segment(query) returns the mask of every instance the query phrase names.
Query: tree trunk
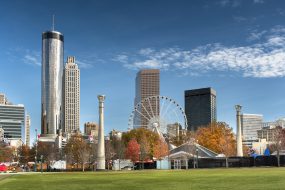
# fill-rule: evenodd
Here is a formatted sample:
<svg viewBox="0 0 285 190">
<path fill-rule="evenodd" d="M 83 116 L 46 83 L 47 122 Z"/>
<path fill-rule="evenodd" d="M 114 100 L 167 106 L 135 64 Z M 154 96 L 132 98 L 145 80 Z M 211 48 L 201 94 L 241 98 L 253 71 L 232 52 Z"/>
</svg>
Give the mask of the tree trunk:
<svg viewBox="0 0 285 190">
<path fill-rule="evenodd" d="M 226 157 L 226 168 L 228 168 L 228 157 Z"/>
<path fill-rule="evenodd" d="M 85 171 L 84 162 L 82 164 L 82 171 L 84 172 Z"/>
<path fill-rule="evenodd" d="M 280 167 L 280 157 L 279 148 L 277 151 L 277 166 Z"/>
<path fill-rule="evenodd" d="M 120 165 L 120 158 L 119 161 L 119 172 L 121 170 Z"/>
</svg>

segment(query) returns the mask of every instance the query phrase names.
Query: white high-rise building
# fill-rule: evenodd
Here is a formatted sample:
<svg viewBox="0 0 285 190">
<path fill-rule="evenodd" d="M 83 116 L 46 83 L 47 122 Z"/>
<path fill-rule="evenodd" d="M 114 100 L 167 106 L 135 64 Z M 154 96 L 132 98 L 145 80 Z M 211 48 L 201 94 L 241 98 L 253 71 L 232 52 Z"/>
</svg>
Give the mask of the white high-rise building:
<svg viewBox="0 0 285 190">
<path fill-rule="evenodd" d="M 80 71 L 77 64 L 75 62 L 75 57 L 71 56 L 67 58 L 67 62 L 65 66 L 64 75 L 64 123 L 63 132 L 66 133 L 70 133 L 75 131 L 79 131 L 80 111 Z"/>
<path fill-rule="evenodd" d="M 257 114 L 242 114 L 241 116 L 241 120 L 242 134 L 243 144 L 249 146 L 251 149 L 252 143 L 253 142 L 258 141 L 258 135 L 257 131 L 261 129 L 262 129 L 263 115 Z"/>
<path fill-rule="evenodd" d="M 25 129 L 25 139 L 26 143 L 25 141 L 26 146 L 30 146 L 30 130 L 31 122 L 30 115 L 26 114 L 26 119 L 25 124 L 26 122 Z"/>
</svg>

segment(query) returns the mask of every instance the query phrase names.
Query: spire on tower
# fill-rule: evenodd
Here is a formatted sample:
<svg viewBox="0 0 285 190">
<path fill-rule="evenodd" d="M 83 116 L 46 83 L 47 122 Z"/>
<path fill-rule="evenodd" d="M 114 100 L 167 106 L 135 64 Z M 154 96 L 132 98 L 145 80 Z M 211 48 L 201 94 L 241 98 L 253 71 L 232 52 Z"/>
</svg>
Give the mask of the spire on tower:
<svg viewBox="0 0 285 190">
<path fill-rule="evenodd" d="M 55 15 L 53 15 L 52 20 L 52 31 L 54 31 L 55 26 L 54 19 Z"/>
</svg>

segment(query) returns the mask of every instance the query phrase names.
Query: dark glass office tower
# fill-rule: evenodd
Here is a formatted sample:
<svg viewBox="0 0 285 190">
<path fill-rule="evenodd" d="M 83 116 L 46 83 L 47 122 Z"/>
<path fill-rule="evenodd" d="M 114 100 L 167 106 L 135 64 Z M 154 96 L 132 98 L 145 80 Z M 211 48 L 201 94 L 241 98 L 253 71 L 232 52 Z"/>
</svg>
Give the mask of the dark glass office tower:
<svg viewBox="0 0 285 190">
<path fill-rule="evenodd" d="M 214 89 L 210 88 L 201 88 L 203 89 L 199 89 L 187 90 L 185 92 L 185 111 L 187 119 L 188 125 L 188 130 L 196 131 L 199 127 L 204 126 L 208 124 L 217 120 L 216 103 L 216 92 Z"/>
</svg>

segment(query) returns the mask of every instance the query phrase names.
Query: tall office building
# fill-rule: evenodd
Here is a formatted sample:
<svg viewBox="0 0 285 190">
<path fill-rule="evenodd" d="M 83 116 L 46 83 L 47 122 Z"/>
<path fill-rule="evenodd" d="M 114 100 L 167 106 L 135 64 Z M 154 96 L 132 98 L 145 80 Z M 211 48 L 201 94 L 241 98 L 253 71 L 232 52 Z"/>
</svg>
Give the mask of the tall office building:
<svg viewBox="0 0 285 190">
<path fill-rule="evenodd" d="M 243 114 L 242 113 L 241 118 L 242 136 L 244 144 L 246 143 L 244 142 L 249 142 L 246 144 L 251 144 L 251 141 L 255 141 L 258 139 L 258 135 L 257 131 L 262 129 L 263 120 L 263 116 L 259 114 Z"/>
<path fill-rule="evenodd" d="M 24 105 L 18 104 L 20 105 L 5 104 L 7 105 L 1 104 L 0 107 L 0 126 L 4 131 L 4 137 L 9 140 L 20 140 L 24 141 L 25 137 L 25 110 Z"/>
<path fill-rule="evenodd" d="M 62 115 L 63 109 L 62 105 L 63 101 L 62 96 L 62 89 L 63 67 L 63 54 L 64 36 L 60 33 L 56 31 L 47 31 L 42 34 L 42 64 L 41 103 L 41 135 L 48 137 L 55 137 L 58 129 L 62 129 Z"/>
<path fill-rule="evenodd" d="M 185 113 L 187 118 L 188 130 L 196 131 L 199 127 L 207 125 L 212 122 L 217 121 L 216 100 L 216 92 L 214 89 L 210 88 L 203 88 L 199 89 L 187 90 L 185 92 Z"/>
<path fill-rule="evenodd" d="M 64 123 L 63 132 L 66 133 L 70 133 L 75 131 L 79 131 L 80 111 L 80 71 L 77 64 L 75 62 L 75 57 L 68 57 L 64 72 Z"/>
<path fill-rule="evenodd" d="M 0 106 L 2 103 L 2 105 L 7 103 L 7 98 L 6 100 L 5 94 L 1 93 L 0 94 Z"/>
<path fill-rule="evenodd" d="M 160 95 L 160 71 L 157 69 L 149 69 L 147 70 L 142 70 L 137 73 L 136 80 L 135 105 L 136 105 L 143 100 L 148 97 L 152 96 L 156 96 Z M 146 107 L 146 110 L 140 108 L 140 110 L 139 110 L 143 115 L 147 115 L 147 111 L 150 113 L 152 108 L 152 110 L 157 110 L 158 114 L 160 109 L 159 107 L 159 103 L 157 109 L 156 106 L 155 99 L 154 99 L 150 102 L 152 106 Z M 147 119 L 139 115 L 135 115 L 135 126 L 144 126 L 148 125 Z"/>
<path fill-rule="evenodd" d="M 90 135 L 98 137 L 99 125 L 94 122 L 88 122 L 84 124 L 84 134 L 86 135 Z"/>
<path fill-rule="evenodd" d="M 30 146 L 30 130 L 31 122 L 30 115 L 26 114 L 25 127 L 25 144 L 28 146 Z"/>
</svg>

